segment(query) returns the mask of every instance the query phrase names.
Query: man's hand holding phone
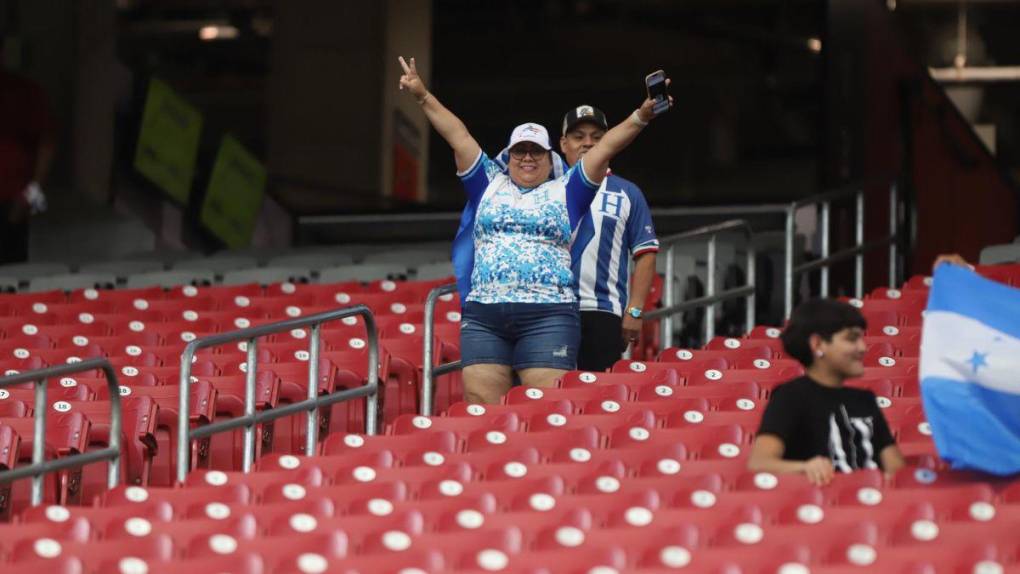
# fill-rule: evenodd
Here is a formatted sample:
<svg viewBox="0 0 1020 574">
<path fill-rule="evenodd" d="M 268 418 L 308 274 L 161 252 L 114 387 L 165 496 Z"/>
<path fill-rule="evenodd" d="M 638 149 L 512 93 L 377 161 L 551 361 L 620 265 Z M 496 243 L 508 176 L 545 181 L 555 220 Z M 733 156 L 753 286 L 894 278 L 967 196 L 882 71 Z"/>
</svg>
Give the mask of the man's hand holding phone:
<svg viewBox="0 0 1020 574">
<path fill-rule="evenodd" d="M 647 75 L 645 80 L 648 96 L 654 102 L 652 110 L 656 116 L 666 112 L 672 105 L 673 101 L 668 88 L 671 82 L 666 76 L 663 70 L 660 69 Z"/>
</svg>

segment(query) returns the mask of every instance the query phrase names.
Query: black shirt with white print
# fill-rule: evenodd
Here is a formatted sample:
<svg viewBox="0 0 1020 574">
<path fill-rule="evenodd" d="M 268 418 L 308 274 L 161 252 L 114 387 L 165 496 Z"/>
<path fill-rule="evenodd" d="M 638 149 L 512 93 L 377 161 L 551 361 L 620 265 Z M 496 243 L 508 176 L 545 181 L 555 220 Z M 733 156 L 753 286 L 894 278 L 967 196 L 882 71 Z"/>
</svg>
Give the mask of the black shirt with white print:
<svg viewBox="0 0 1020 574">
<path fill-rule="evenodd" d="M 816 456 L 828 456 L 837 472 L 849 472 L 853 470 L 880 468 L 880 452 L 895 442 L 877 403 L 874 393 L 867 390 L 843 387 L 837 388 L 823 386 L 806 375 L 776 387 L 764 411 L 758 434 L 772 434 L 781 439 L 785 446 L 783 458 L 789 460 L 807 460 Z"/>
</svg>

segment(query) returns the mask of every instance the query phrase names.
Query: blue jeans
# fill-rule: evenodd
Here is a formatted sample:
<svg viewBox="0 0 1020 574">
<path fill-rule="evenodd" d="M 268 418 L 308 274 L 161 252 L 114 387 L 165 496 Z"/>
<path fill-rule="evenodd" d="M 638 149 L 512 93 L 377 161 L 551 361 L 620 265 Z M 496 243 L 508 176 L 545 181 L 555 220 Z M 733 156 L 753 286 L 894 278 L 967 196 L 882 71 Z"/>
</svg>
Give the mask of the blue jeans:
<svg viewBox="0 0 1020 574">
<path fill-rule="evenodd" d="M 580 319 L 578 305 L 574 303 L 510 303 L 488 304 L 465 302 L 462 309 L 461 330 L 461 366 L 477 364 L 492 364 L 509 365 L 515 370 L 531 368 L 548 368 L 570 370 L 575 368 L 580 339 Z"/>
</svg>

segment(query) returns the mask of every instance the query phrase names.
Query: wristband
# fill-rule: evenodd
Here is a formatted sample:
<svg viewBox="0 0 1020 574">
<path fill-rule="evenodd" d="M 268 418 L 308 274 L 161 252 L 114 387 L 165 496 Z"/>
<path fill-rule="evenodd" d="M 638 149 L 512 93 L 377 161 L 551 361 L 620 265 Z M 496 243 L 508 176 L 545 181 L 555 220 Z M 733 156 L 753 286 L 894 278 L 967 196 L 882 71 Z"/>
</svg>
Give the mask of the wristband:
<svg viewBox="0 0 1020 574">
<path fill-rule="evenodd" d="M 420 105 L 424 105 L 425 103 L 431 95 L 431 93 L 430 92 L 426 92 L 425 96 L 418 100 L 417 99 L 417 103 Z"/>
<path fill-rule="evenodd" d="M 641 120 L 636 110 L 631 114 L 630 118 L 632 122 L 641 127 L 646 127 L 649 122 Z"/>
</svg>

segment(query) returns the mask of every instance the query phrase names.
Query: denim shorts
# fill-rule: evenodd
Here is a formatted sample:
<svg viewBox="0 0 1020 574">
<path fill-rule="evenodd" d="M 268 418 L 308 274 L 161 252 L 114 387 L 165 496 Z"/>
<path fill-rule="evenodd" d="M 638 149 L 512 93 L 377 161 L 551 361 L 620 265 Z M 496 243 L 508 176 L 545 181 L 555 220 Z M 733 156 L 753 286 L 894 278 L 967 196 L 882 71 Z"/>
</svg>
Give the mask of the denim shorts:
<svg viewBox="0 0 1020 574">
<path fill-rule="evenodd" d="M 530 368 L 574 369 L 580 340 L 580 322 L 578 305 L 574 303 L 509 303 L 487 304 L 466 301 L 463 306 L 460 333 L 462 366 L 477 364 L 492 364 L 509 365 L 515 370 Z"/>
</svg>

